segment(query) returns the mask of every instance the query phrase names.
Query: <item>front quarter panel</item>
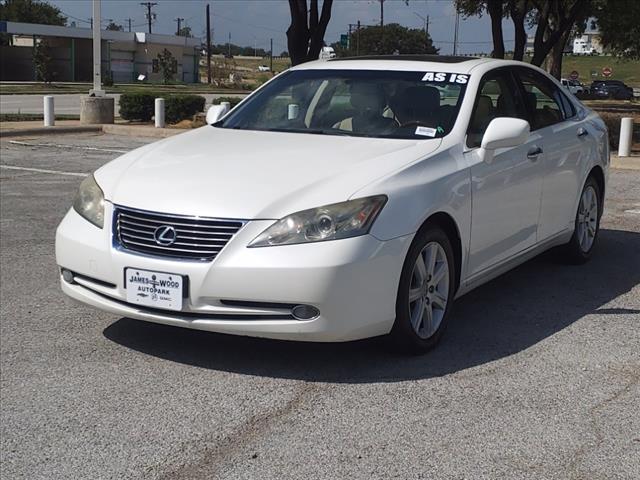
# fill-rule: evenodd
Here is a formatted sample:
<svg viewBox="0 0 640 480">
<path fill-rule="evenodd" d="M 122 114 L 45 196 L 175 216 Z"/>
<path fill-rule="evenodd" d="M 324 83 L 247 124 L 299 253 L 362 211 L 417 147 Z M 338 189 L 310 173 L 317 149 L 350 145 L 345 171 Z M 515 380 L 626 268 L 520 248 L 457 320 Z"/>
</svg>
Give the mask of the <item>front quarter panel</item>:
<svg viewBox="0 0 640 480">
<path fill-rule="evenodd" d="M 442 212 L 448 214 L 456 223 L 462 244 L 462 265 L 465 265 L 466 251 L 469 236 L 471 212 L 471 200 L 469 172 L 463 156 L 461 145 L 455 145 L 430 157 L 417 162 L 394 174 L 370 185 L 356 193 L 353 197 L 359 197 L 386 193 L 388 201 L 372 228 L 371 234 L 382 241 L 410 234 L 415 234 L 426 220 L 435 213 Z"/>
</svg>

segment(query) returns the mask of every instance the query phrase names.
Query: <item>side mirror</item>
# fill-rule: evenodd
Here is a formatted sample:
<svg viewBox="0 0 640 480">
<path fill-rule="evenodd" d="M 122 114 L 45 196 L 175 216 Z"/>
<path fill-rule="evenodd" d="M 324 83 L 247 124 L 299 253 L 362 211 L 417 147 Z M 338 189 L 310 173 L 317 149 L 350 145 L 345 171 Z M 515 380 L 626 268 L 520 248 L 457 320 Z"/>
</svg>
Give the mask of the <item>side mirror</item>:
<svg viewBox="0 0 640 480">
<path fill-rule="evenodd" d="M 228 103 L 217 105 L 212 105 L 207 111 L 206 118 L 206 122 L 209 126 L 217 122 L 229 111 L 229 107 Z"/>
<path fill-rule="evenodd" d="M 525 143 L 529 137 L 530 133 L 530 124 L 525 120 L 508 117 L 499 117 L 492 120 L 489 124 L 483 136 L 479 153 L 483 161 L 490 162 L 493 158 L 493 154 L 495 150 L 502 148 L 516 147 Z"/>
</svg>

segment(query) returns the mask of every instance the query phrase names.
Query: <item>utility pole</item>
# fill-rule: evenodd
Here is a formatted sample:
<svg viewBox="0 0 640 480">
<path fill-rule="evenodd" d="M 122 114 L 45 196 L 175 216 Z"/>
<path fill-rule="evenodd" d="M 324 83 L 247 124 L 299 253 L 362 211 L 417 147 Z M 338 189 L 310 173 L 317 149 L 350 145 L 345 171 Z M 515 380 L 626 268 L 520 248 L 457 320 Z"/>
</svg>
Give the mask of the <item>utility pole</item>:
<svg viewBox="0 0 640 480">
<path fill-rule="evenodd" d="M 90 27 L 92 30 L 93 28 L 93 17 L 89 17 Z"/>
<path fill-rule="evenodd" d="M 426 18 L 416 12 L 413 12 L 416 16 L 423 20 L 424 24 L 425 38 L 425 46 L 428 42 L 428 32 L 429 18 L 428 14 Z"/>
<path fill-rule="evenodd" d="M 356 56 L 359 56 L 359 47 L 360 33 L 361 23 L 359 19 L 357 22 L 356 41 Z"/>
<path fill-rule="evenodd" d="M 133 19 L 130 18 L 126 19 L 128 23 L 128 31 L 131 32 L 132 24 L 132 20 Z"/>
<path fill-rule="evenodd" d="M 211 62 L 211 38 L 210 15 L 210 7 L 208 3 L 206 6 L 206 26 L 207 32 L 206 30 L 207 44 L 207 81 L 210 85 L 212 81 Z"/>
<path fill-rule="evenodd" d="M 380 52 L 378 53 L 382 54 L 383 53 L 384 45 L 384 1 L 386 0 L 379 0 L 380 4 L 380 21 L 381 35 Z"/>
<path fill-rule="evenodd" d="M 453 56 L 457 55 L 457 49 L 459 30 L 459 13 L 457 10 L 456 12 L 455 27 L 454 31 Z"/>
<path fill-rule="evenodd" d="M 229 32 L 228 37 L 228 58 L 231 58 L 231 32 Z"/>
<path fill-rule="evenodd" d="M 270 70 L 273 75 L 273 40 L 271 37 L 270 42 Z"/>
<path fill-rule="evenodd" d="M 140 5 L 147 8 L 147 12 L 146 16 L 148 21 L 148 33 L 152 34 L 152 19 L 155 18 L 155 14 L 152 14 L 151 10 L 153 6 L 155 6 L 158 4 L 155 2 L 141 2 Z"/>
<path fill-rule="evenodd" d="M 178 36 L 180 35 L 181 27 L 181 22 L 185 21 L 184 20 L 184 18 L 179 18 L 179 17 L 173 20 L 177 22 L 177 27 L 176 36 Z"/>
</svg>

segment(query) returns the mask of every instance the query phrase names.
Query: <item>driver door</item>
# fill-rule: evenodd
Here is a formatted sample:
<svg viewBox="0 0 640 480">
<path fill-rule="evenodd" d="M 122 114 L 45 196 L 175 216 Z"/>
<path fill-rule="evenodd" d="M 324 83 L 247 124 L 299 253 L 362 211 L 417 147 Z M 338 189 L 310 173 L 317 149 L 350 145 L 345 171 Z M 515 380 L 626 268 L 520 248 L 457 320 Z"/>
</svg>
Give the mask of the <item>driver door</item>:
<svg viewBox="0 0 640 480">
<path fill-rule="evenodd" d="M 541 198 L 544 155 L 541 146 L 541 138 L 534 132 L 522 146 L 497 149 L 490 162 L 483 161 L 478 154 L 483 135 L 492 119 L 499 117 L 513 117 L 528 120 L 524 103 L 510 68 L 501 68 L 487 73 L 481 81 L 468 129 L 465 155 L 470 167 L 472 191 L 472 212 L 470 245 L 467 270 L 469 277 L 480 274 L 518 254 L 536 243 Z"/>
</svg>

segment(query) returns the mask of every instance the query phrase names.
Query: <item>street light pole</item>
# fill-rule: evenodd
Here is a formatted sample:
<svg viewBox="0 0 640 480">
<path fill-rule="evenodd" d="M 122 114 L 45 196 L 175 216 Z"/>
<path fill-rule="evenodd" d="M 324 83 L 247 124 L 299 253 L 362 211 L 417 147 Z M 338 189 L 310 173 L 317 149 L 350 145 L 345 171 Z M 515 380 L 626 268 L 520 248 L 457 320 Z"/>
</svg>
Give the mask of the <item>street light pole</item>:
<svg viewBox="0 0 640 480">
<path fill-rule="evenodd" d="M 424 24 L 425 40 L 425 45 L 427 44 L 428 40 L 428 30 L 429 20 L 429 16 L 426 17 L 426 18 L 416 12 L 413 12 L 416 16 L 423 20 Z"/>
<path fill-rule="evenodd" d="M 100 97 L 105 95 L 105 93 L 102 89 L 101 78 L 101 32 L 100 28 L 101 24 L 101 0 L 93 0 L 93 23 L 92 27 L 93 39 L 93 88 L 90 92 L 90 95 Z"/>
</svg>

